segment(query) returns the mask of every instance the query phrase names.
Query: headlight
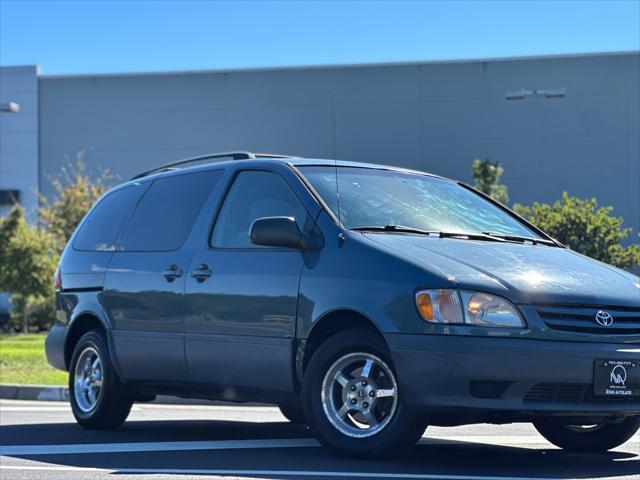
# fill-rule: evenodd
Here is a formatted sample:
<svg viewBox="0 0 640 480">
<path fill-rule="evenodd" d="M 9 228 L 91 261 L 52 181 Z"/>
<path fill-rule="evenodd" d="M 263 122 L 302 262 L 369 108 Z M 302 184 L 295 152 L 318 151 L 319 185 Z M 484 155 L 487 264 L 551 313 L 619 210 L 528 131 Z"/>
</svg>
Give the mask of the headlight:
<svg viewBox="0 0 640 480">
<path fill-rule="evenodd" d="M 443 324 L 456 324 L 492 327 L 501 327 L 524 328 L 525 324 L 515 306 L 507 300 L 498 296 L 479 292 L 465 291 L 459 291 L 451 289 L 423 290 L 416 294 L 416 304 L 418 311 L 423 319 L 429 322 Z"/>
<path fill-rule="evenodd" d="M 504 327 L 525 328 L 525 323 L 514 305 L 507 300 L 500 297 L 484 293 L 462 291 L 461 294 L 465 308 L 465 318 L 469 324 L 478 325 Z"/>
</svg>

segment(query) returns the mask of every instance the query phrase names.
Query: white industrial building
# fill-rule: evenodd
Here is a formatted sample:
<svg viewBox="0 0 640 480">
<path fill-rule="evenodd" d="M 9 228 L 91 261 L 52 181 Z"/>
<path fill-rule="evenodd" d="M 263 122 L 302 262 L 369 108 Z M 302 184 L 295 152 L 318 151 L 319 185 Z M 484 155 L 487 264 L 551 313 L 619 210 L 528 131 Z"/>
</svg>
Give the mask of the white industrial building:
<svg viewBox="0 0 640 480">
<path fill-rule="evenodd" d="M 534 201 L 553 202 L 566 190 L 579 197 L 596 197 L 601 204 L 612 206 L 637 233 L 640 229 L 640 52 L 463 61 L 135 74 L 40 76 L 37 66 L 0 67 L 0 202 L 6 206 L 15 196 L 32 212 L 36 206 L 36 189 L 51 195 L 50 178 L 82 152 L 91 173 L 105 167 L 124 180 L 153 166 L 208 152 L 244 150 L 361 161 L 405 166 L 470 181 L 470 165 L 475 158 L 489 158 L 503 164 L 511 201 L 528 204 Z"/>
</svg>

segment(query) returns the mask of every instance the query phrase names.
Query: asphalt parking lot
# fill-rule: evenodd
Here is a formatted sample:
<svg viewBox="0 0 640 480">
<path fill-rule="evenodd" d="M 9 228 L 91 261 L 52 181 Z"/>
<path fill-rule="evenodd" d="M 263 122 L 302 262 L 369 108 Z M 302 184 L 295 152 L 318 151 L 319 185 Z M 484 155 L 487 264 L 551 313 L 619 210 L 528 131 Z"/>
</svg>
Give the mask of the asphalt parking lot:
<svg viewBox="0 0 640 480">
<path fill-rule="evenodd" d="M 635 437 L 619 448 L 605 455 L 568 454 L 550 445 L 529 425 L 488 426 L 484 425 L 450 428 L 429 428 L 418 446 L 399 459 L 359 460 L 338 457 L 316 443 L 306 428 L 288 423 L 275 408 L 136 404 L 126 424 L 116 431 L 98 432 L 85 430 L 76 425 L 66 403 L 0 400 L 0 475 L 1 479 L 61 479 L 112 478 L 115 473 L 118 479 L 173 479 L 203 476 L 218 478 L 387 478 L 486 480 L 534 478 L 640 478 L 640 437 Z"/>
</svg>

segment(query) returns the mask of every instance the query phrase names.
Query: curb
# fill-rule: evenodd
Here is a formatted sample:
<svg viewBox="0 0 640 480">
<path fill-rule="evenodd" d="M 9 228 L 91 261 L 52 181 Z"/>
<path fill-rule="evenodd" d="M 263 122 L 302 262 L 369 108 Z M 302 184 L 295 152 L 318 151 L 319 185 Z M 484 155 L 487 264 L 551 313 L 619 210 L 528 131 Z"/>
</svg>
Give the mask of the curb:
<svg viewBox="0 0 640 480">
<path fill-rule="evenodd" d="M 69 401 L 69 389 L 65 386 L 35 385 L 13 384 L 0 384 L 0 399 L 23 400 L 54 401 Z M 267 406 L 266 404 L 258 403 L 238 403 L 201 399 L 192 399 L 172 396 L 158 395 L 154 401 L 143 403 L 174 405 L 207 405 L 212 406 L 216 405 L 249 406 Z"/>
<path fill-rule="evenodd" d="M 54 401 L 69 401 L 69 391 L 67 387 L 61 386 L 27 385 L 17 384 L 0 384 L 0 399 L 27 400 Z"/>
</svg>

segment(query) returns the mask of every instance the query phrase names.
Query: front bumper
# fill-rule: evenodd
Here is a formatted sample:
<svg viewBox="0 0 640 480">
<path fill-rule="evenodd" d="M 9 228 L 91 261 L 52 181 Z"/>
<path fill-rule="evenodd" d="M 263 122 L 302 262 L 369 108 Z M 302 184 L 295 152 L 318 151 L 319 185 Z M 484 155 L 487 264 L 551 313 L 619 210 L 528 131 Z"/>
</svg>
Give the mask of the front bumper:
<svg viewBox="0 0 640 480">
<path fill-rule="evenodd" d="M 447 414 L 453 416 L 481 416 L 486 420 L 507 421 L 516 419 L 555 415 L 570 416 L 601 416 L 640 415 L 640 398 L 603 398 L 593 396 L 594 359 L 603 359 L 639 361 L 640 357 L 640 345 L 564 342 L 523 339 L 461 336 L 386 334 L 385 338 L 390 349 L 398 377 L 399 386 L 407 402 L 420 411 L 430 414 Z"/>
</svg>

